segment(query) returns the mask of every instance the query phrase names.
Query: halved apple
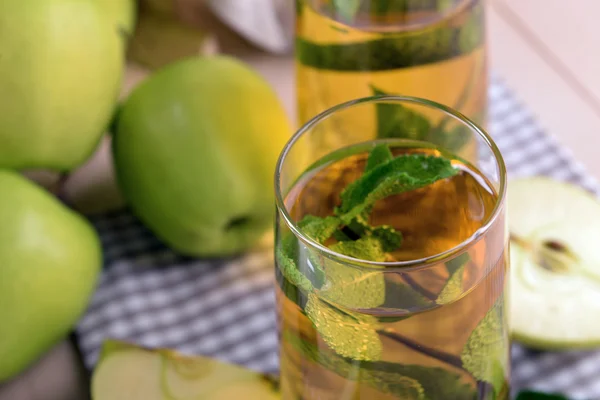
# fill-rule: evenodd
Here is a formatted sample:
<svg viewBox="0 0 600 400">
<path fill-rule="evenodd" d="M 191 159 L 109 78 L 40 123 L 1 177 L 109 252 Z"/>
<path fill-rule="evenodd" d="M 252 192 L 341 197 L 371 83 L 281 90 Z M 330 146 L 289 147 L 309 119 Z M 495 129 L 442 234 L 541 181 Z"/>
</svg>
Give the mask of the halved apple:
<svg viewBox="0 0 600 400">
<path fill-rule="evenodd" d="M 165 349 L 149 350 L 126 343 L 108 340 L 105 344 L 100 361 L 94 373 L 92 381 L 92 399 L 97 400 L 194 400 L 198 399 L 219 400 L 238 398 L 268 400 L 279 399 L 278 383 L 271 377 L 234 365 L 203 357 L 194 357 L 184 356 L 173 351 Z"/>
<path fill-rule="evenodd" d="M 511 279 L 510 283 L 511 329 L 514 339 L 532 348 L 545 349 L 561 349 L 588 348 L 600 345 L 600 223 L 600 203 L 593 195 L 574 185 L 541 177 L 515 179 L 509 183 L 507 211 L 511 241 Z"/>
</svg>

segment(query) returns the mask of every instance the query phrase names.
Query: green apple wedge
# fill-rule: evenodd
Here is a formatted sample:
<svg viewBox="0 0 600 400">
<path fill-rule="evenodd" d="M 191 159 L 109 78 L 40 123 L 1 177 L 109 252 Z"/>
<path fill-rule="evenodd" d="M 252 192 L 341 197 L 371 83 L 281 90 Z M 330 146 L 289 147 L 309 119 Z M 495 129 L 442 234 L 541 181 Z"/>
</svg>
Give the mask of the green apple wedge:
<svg viewBox="0 0 600 400">
<path fill-rule="evenodd" d="M 60 171 L 69 171 L 82 164 L 92 154 L 111 119 L 118 98 L 124 66 L 124 36 L 115 26 L 115 14 L 103 8 L 103 1 L 59 0 L 1 0 L 0 5 L 0 93 L 4 94 L 0 100 L 0 167 L 13 169 L 44 168 Z"/>
<path fill-rule="evenodd" d="M 113 151 L 118 181 L 124 195 L 134 212 L 155 234 L 176 251 L 193 256 L 212 257 L 227 256 L 243 252 L 256 244 L 273 223 L 274 203 L 273 177 L 277 158 L 291 132 L 289 121 L 277 96 L 267 82 L 242 62 L 226 56 L 191 57 L 160 69 L 139 85 L 125 102 L 119 115 L 113 141 Z"/>
<path fill-rule="evenodd" d="M 92 380 L 92 400 L 189 400 L 194 399 L 217 400 L 241 399 L 254 400 L 279 400 L 278 383 L 273 378 L 238 366 L 199 356 L 185 356 L 168 349 L 149 350 L 123 342 L 108 340 L 104 345 L 100 360 L 94 372 Z"/>
<path fill-rule="evenodd" d="M 541 177 L 512 180 L 509 185 L 508 200 L 509 229 L 511 237 L 511 276 L 510 293 L 512 334 L 514 338 L 532 348 L 547 349 L 570 349 L 600 346 L 600 324 L 597 317 L 600 313 L 600 253 L 597 246 L 600 235 L 600 202 L 589 193 L 573 185 Z"/>
<path fill-rule="evenodd" d="M 102 262 L 100 241 L 92 227 L 85 219 L 66 207 L 42 188 L 15 172 L 0 170 L 0 246 L 0 350 L 0 382 L 11 378 L 25 369 L 66 335 L 84 311 L 93 292 Z"/>
</svg>

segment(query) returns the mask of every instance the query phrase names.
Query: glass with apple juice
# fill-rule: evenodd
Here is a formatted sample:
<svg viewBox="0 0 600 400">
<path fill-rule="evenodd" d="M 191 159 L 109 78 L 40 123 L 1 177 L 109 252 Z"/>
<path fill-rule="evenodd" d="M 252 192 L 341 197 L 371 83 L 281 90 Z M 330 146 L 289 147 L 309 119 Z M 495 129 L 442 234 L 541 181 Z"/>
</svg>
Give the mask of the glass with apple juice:
<svg viewBox="0 0 600 400">
<path fill-rule="evenodd" d="M 489 135 L 463 115 L 440 104 L 413 97 L 376 96 L 347 102 L 325 111 L 303 126 L 286 145 L 278 162 L 275 182 L 277 205 L 275 256 L 276 260 L 276 290 L 282 393 L 284 399 L 405 399 L 458 400 L 509 399 L 509 341 L 507 323 L 508 238 L 505 217 L 506 173 L 501 154 Z M 399 129 L 416 133 L 425 128 L 414 115 L 433 115 L 451 129 L 470 132 L 477 140 L 478 152 L 470 158 L 457 156 L 437 142 L 393 138 L 378 139 L 379 129 Z M 329 142 L 319 137 L 336 134 L 337 140 Z M 313 147 L 315 140 L 332 146 Z M 354 124 L 343 123 L 350 117 Z"/>
<path fill-rule="evenodd" d="M 393 94 L 423 97 L 445 104 L 466 115 L 480 125 L 485 124 L 487 99 L 487 67 L 484 4 L 484 0 L 296 0 L 296 73 L 298 100 L 298 112 L 300 123 L 305 123 L 315 115 L 337 104 L 354 99 L 377 94 Z M 461 136 L 450 130 L 433 131 L 439 143 L 444 139 L 446 147 L 459 155 L 471 155 L 475 153 L 477 140 L 466 131 Z M 412 137 L 402 130 L 380 132 L 382 138 L 395 136 L 429 141 L 429 137 Z M 437 116 L 431 115 L 422 123 L 438 124 Z M 352 125 L 354 119 L 349 116 L 345 123 Z M 331 135 L 320 140 L 336 139 Z"/>
</svg>

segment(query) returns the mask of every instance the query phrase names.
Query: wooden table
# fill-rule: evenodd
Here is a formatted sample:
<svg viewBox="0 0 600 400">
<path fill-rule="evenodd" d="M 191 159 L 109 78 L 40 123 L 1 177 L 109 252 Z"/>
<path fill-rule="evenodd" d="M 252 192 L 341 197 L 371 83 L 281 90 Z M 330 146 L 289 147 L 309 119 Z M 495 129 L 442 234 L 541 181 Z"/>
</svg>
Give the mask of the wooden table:
<svg viewBox="0 0 600 400">
<path fill-rule="evenodd" d="M 541 125 L 572 150 L 574 154 L 595 176 L 600 177 L 600 160 L 595 146 L 600 136 L 600 53 L 597 46 L 600 41 L 600 26 L 595 22 L 600 12 L 600 4 L 594 0 L 582 0 L 568 3 L 562 0 L 490 0 L 489 14 L 491 67 L 502 76 L 537 117 Z M 64 341 L 35 366 L 13 382 L 0 387 L 0 400 L 65 400 L 86 399 L 88 390 L 81 366 L 70 343 Z M 291 118 L 295 117 L 294 102 L 293 64 L 290 57 L 268 55 L 254 49 L 215 21 L 211 21 L 219 35 L 223 52 L 236 55 L 255 67 L 275 86 Z M 106 144 L 82 171 L 77 172 L 67 188 L 72 195 L 83 199 L 82 204 L 100 194 L 116 204 L 121 200 L 111 191 L 112 183 L 108 148 Z M 146 72 L 138 68 L 130 67 L 124 84 L 127 91 L 145 76 Z M 97 186 L 102 186 L 102 190 L 93 190 Z M 95 206 L 87 206 L 93 212 Z"/>
</svg>

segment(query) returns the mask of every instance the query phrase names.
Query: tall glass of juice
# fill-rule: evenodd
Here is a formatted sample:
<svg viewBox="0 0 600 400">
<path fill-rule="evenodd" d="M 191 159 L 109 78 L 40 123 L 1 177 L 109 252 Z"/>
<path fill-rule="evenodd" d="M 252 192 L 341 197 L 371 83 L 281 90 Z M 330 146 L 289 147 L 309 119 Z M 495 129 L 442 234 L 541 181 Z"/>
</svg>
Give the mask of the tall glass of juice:
<svg viewBox="0 0 600 400">
<path fill-rule="evenodd" d="M 441 104 L 418 98 L 381 95 L 347 102 L 324 111 L 304 125 L 285 147 L 279 160 L 276 175 L 277 216 L 275 245 L 278 325 L 280 341 L 281 386 L 284 399 L 356 399 L 507 400 L 509 395 L 509 342 L 507 320 L 508 241 L 505 214 L 506 173 L 502 156 L 488 134 L 465 116 Z M 443 122 L 447 131 L 468 132 L 479 150 L 476 155 L 459 155 L 449 148 L 446 139 L 435 134 L 436 126 L 424 124 L 416 115 L 426 115 Z M 417 139 L 375 135 L 382 129 L 424 133 Z"/>
</svg>

